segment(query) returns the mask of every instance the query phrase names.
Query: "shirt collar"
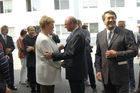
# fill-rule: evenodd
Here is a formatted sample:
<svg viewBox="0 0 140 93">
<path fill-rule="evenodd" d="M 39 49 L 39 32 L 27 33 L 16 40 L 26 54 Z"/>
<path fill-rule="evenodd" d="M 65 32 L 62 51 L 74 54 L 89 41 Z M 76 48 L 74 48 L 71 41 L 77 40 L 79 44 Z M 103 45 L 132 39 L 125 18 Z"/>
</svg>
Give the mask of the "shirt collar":
<svg viewBox="0 0 140 93">
<path fill-rule="evenodd" d="M 4 36 L 8 36 L 6 35 L 1 34 L 4 39 Z"/>
<path fill-rule="evenodd" d="M 111 31 L 113 34 L 116 27 L 114 27 L 112 31 L 111 29 Z M 110 34 L 110 30 L 106 29 L 108 34 L 109 32 Z"/>
<path fill-rule="evenodd" d="M 80 27 L 76 27 L 71 33 L 73 36 L 73 33 Z"/>
</svg>

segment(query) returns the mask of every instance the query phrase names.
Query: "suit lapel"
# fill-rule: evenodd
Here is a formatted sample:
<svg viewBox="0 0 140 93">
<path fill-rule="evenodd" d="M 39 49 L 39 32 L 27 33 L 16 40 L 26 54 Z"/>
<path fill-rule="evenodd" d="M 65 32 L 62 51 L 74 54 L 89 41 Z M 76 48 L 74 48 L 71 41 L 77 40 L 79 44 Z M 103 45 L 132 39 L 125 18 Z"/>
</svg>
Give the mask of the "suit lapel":
<svg viewBox="0 0 140 93">
<path fill-rule="evenodd" d="M 6 45 L 6 44 L 2 36 L 3 35 L 1 35 L 0 34 L 1 42 L 4 48 Z"/>
<path fill-rule="evenodd" d="M 111 46 L 118 36 L 118 32 L 119 33 L 117 26 L 114 31 L 114 34 L 111 40 L 109 45 L 108 46 L 109 49 Z"/>
<path fill-rule="evenodd" d="M 107 36 L 107 31 L 105 30 L 103 30 L 103 34 L 102 35 L 101 40 L 104 44 L 104 47 L 108 48 L 106 47 L 108 47 Z"/>
<path fill-rule="evenodd" d="M 74 36 L 79 29 L 80 31 L 80 28 L 76 29 L 77 30 L 73 33 L 72 37 L 68 40 L 68 43 L 67 41 L 65 47 L 68 45 L 69 41 L 71 41 L 71 40 Z"/>
</svg>

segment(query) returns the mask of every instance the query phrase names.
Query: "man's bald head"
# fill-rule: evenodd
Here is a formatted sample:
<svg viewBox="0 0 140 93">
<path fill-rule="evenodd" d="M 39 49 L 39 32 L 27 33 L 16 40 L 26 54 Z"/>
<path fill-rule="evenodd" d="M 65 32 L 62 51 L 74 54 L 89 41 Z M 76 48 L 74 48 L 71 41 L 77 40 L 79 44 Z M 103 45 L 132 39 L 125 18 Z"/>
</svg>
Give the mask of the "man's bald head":
<svg viewBox="0 0 140 93">
<path fill-rule="evenodd" d="M 67 28 L 67 30 L 71 32 L 72 31 L 78 26 L 77 21 L 77 19 L 76 18 L 72 16 L 68 16 L 65 20 L 65 28 Z"/>
</svg>

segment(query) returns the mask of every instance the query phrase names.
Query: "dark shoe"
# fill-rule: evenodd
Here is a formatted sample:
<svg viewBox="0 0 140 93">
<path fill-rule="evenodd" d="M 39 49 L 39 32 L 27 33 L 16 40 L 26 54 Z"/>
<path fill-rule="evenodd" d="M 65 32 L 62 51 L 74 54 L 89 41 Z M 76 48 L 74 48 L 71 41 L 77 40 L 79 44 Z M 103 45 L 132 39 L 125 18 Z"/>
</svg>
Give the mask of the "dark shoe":
<svg viewBox="0 0 140 93">
<path fill-rule="evenodd" d="M 8 87 L 12 90 L 17 90 L 17 87 L 13 86 Z"/>
<path fill-rule="evenodd" d="M 28 84 L 27 82 L 26 87 L 30 87 L 29 82 Z"/>
<path fill-rule="evenodd" d="M 36 91 L 35 90 L 31 90 L 31 93 L 36 93 Z"/>
</svg>

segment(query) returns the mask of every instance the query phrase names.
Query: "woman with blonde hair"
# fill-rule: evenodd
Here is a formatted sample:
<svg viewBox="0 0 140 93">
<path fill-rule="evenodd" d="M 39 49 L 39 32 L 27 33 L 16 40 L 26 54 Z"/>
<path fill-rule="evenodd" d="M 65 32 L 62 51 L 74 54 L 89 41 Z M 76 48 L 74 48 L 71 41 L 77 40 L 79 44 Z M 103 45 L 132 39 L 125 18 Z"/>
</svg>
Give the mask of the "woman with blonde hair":
<svg viewBox="0 0 140 93">
<path fill-rule="evenodd" d="M 59 52 L 59 48 L 58 47 L 52 38 L 51 39 L 50 33 L 52 33 L 54 26 L 54 20 L 50 17 L 46 16 L 42 16 L 41 20 L 40 18 L 40 23 L 41 31 L 38 36 L 36 42 L 36 75 L 37 83 L 41 84 L 40 85 L 40 92 L 43 93 L 54 93 L 54 90 L 55 84 L 59 83 L 61 80 L 61 65 L 60 61 L 55 61 L 55 62 L 51 59 L 46 59 L 44 55 L 45 51 Z"/>
</svg>

